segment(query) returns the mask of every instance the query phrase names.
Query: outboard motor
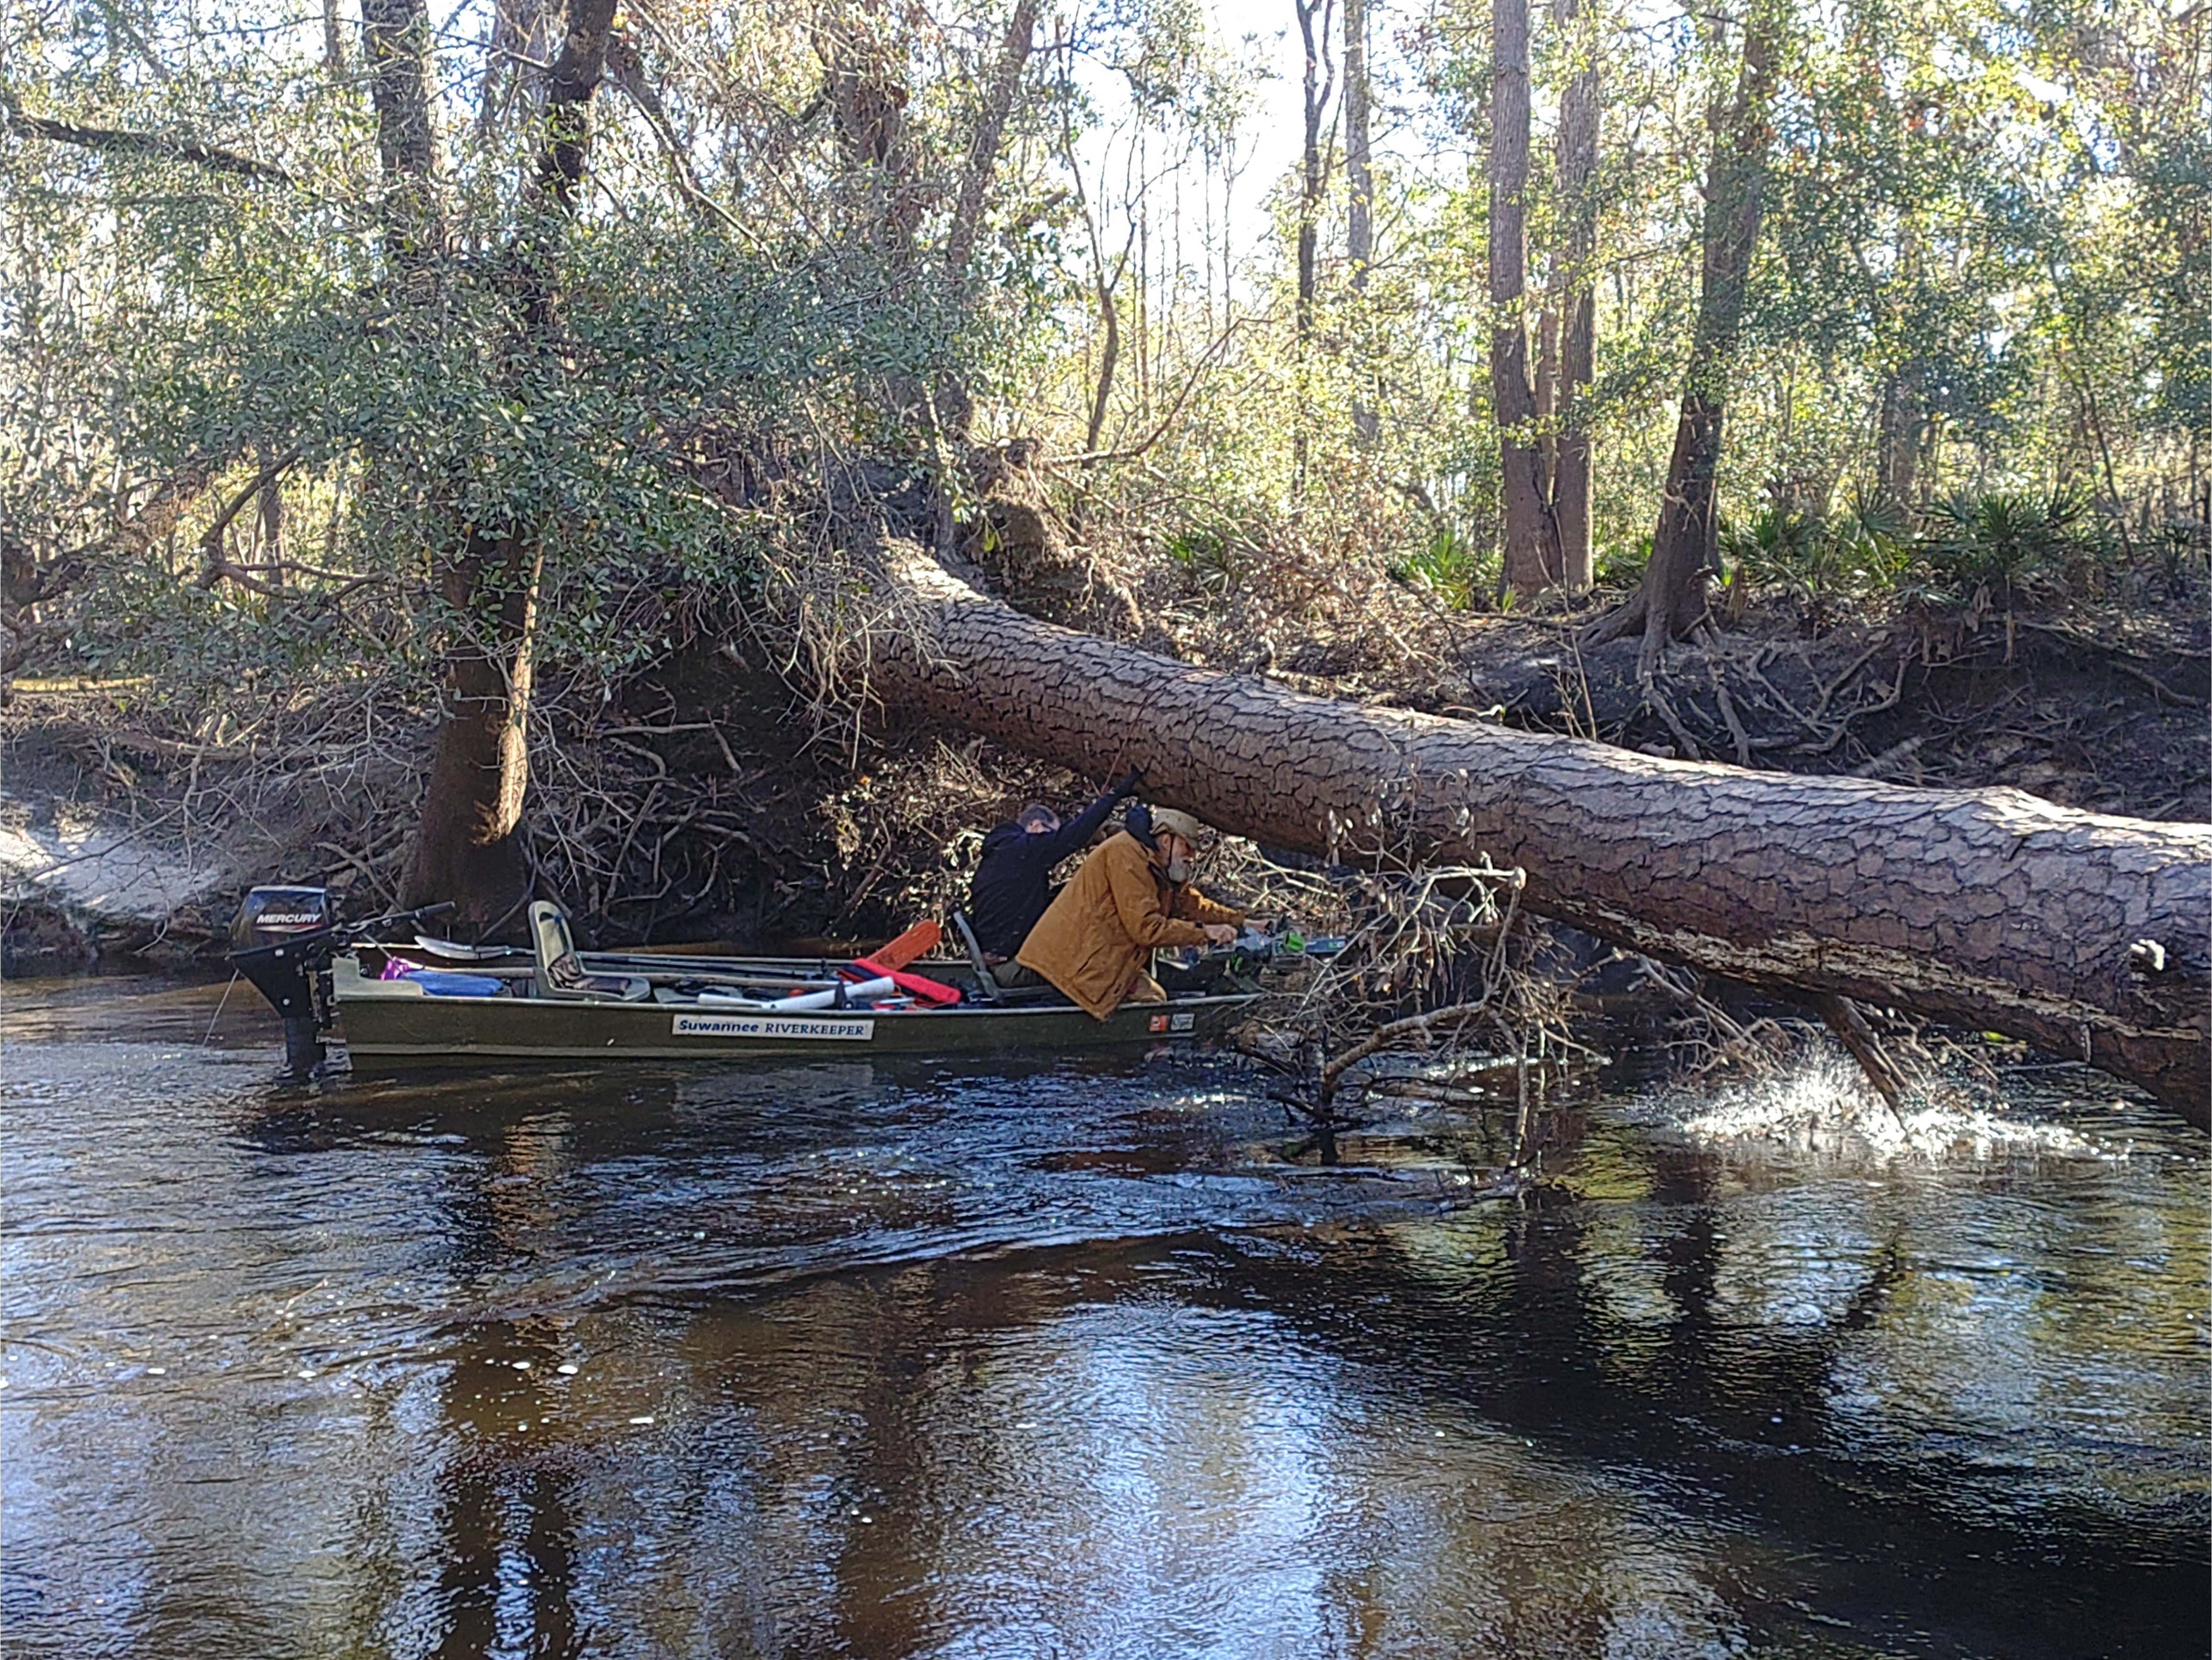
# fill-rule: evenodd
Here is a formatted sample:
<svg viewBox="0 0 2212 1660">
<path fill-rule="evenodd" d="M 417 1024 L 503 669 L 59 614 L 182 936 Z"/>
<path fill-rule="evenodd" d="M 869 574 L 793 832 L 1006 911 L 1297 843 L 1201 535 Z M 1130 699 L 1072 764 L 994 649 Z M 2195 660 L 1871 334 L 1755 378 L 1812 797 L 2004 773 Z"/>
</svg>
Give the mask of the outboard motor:
<svg viewBox="0 0 2212 1660">
<path fill-rule="evenodd" d="M 282 1017 L 285 1035 L 287 1073 L 296 1078 L 307 1077 L 326 1057 L 322 1035 L 331 1021 L 330 967 L 334 932 L 330 895 L 322 888 L 269 886 L 249 891 L 232 926 L 229 957 L 237 971 L 251 981 Z"/>
</svg>

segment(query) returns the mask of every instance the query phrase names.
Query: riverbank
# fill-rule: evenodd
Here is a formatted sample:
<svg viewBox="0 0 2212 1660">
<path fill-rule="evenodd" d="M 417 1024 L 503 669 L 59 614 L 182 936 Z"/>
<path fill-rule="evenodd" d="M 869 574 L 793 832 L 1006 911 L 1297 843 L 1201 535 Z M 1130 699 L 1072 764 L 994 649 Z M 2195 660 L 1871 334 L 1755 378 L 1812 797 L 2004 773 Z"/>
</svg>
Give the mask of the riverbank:
<svg viewBox="0 0 2212 1660">
<path fill-rule="evenodd" d="M 1794 605 L 1771 600 L 1709 642 L 1678 647 L 1650 695 L 1638 680 L 1635 642 L 1579 650 L 1579 615 L 1527 618 L 1453 612 L 1384 584 L 1390 598 L 1297 638 L 1231 606 L 1154 610 L 1154 642 L 1216 667 L 1246 667 L 1315 693 L 1590 737 L 1638 751 L 1955 788 L 2007 784 L 2084 810 L 2195 822 L 2212 818 L 2212 769 L 2204 719 L 2212 647 L 2200 608 L 2184 603 L 2105 614 L 2086 607 L 1975 618 L 1918 611 L 1808 634 Z M 544 891 L 559 893 L 589 935 L 610 945 L 713 939 L 744 950 L 786 940 L 879 939 L 957 902 L 981 830 L 1028 798 L 1075 801 L 1092 783 L 948 728 L 905 726 L 831 732 L 743 645 L 702 641 L 637 673 L 611 701 L 542 700 L 527 828 Z M 355 909 L 390 903 L 416 816 L 433 728 L 417 688 L 354 684 L 274 717 L 252 698 L 197 714 L 149 705 L 144 684 L 19 681 L 0 715 L 9 794 L 0 802 L 1 947 L 7 973 L 49 972 L 136 956 L 170 961 L 218 953 L 236 895 L 258 881 L 311 880 L 356 896 Z"/>
</svg>

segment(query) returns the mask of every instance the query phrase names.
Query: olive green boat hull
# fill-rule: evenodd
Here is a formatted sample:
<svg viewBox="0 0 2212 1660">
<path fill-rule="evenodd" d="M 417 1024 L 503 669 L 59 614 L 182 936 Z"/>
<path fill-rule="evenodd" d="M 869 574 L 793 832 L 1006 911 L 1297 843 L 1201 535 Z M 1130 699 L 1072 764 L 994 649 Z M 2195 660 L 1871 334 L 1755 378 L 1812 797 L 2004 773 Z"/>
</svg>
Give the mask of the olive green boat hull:
<svg viewBox="0 0 2212 1660">
<path fill-rule="evenodd" d="M 1064 1003 L 990 1005 L 969 1002 L 942 1009 L 823 1011 L 783 1015 L 697 1004 L 428 996 L 410 982 L 366 981 L 341 958 L 336 986 L 339 1031 L 356 1072 L 434 1067 L 623 1060 L 842 1059 L 886 1055 L 961 1055 L 1018 1049 L 1032 1052 L 1158 1043 L 1196 1043 L 1221 1036 L 1255 999 L 1251 994 L 1174 996 L 1167 1003 L 1127 1004 L 1102 1022 Z"/>
</svg>

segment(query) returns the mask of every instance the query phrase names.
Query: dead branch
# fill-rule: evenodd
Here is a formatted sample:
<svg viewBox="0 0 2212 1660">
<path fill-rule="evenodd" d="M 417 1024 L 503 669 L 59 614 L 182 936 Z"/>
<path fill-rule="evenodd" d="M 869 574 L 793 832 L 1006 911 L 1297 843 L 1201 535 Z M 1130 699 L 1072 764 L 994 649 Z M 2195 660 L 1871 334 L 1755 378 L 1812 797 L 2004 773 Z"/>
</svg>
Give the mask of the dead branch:
<svg viewBox="0 0 2212 1660">
<path fill-rule="evenodd" d="M 1901 1104 L 1905 1086 L 1852 1000 L 1834 994 L 1823 994 L 1814 999 L 1814 1006 L 1826 1025 L 1856 1060 L 1869 1081 L 1885 1101 L 1901 1128 Z"/>
<path fill-rule="evenodd" d="M 246 506 L 300 459 L 301 452 L 295 448 L 265 464 L 248 484 L 220 509 L 201 539 L 201 547 L 209 564 L 199 579 L 199 586 L 210 589 L 227 575 L 265 595 L 276 592 L 245 574 L 225 557 L 223 549 L 229 526 Z"/>
<path fill-rule="evenodd" d="M 1347 1069 L 1380 1053 L 1401 1046 L 1407 1038 L 1419 1038 L 1422 1048 L 1427 1048 L 1440 1027 L 1454 1022 L 1453 1036 L 1490 1007 L 1495 988 L 1492 986 L 1478 999 L 1404 1018 L 1381 1026 L 1364 1040 L 1334 1056 L 1322 1069 L 1324 1095 L 1331 1091 Z"/>
<path fill-rule="evenodd" d="M 24 113 L 13 94 L 0 87 L 0 111 L 9 129 L 21 136 L 113 154 L 136 155 L 188 162 L 216 172 L 278 183 L 293 184 L 292 176 L 281 167 L 197 141 L 169 136 L 105 128 L 81 126 Z"/>
</svg>

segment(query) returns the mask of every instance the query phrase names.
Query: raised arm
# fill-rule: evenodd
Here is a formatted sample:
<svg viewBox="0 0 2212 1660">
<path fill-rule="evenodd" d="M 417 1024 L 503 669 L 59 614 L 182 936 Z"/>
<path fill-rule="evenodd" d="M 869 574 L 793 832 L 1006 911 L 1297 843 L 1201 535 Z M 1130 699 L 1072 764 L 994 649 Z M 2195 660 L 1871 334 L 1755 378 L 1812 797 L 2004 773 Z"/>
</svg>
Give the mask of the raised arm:
<svg viewBox="0 0 2212 1660">
<path fill-rule="evenodd" d="M 1139 775 L 1133 769 L 1114 784 L 1077 817 L 1045 838 L 1054 863 L 1085 846 L 1105 821 L 1116 802 L 1137 788 Z"/>
</svg>

